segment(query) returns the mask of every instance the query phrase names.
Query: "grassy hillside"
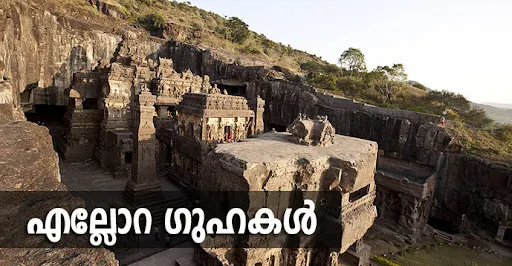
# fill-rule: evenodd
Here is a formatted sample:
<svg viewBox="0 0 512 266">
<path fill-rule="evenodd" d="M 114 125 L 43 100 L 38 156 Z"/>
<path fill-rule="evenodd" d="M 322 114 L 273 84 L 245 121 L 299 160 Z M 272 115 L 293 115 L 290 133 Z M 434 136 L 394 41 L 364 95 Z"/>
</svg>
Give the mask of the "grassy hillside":
<svg viewBox="0 0 512 266">
<path fill-rule="evenodd" d="M 306 62 L 314 61 L 322 65 L 327 63 L 318 57 L 282 44 L 270 40 L 263 35 L 249 30 L 249 26 L 237 18 L 226 18 L 211 12 L 203 10 L 190 4 L 163 0 L 108 0 L 120 7 L 127 16 L 127 21 L 133 25 L 144 27 L 155 35 L 171 33 L 175 39 L 207 48 L 231 58 L 231 59 L 245 61 L 245 64 L 264 65 L 271 67 L 276 65 L 287 68 L 296 73 L 300 73 L 300 65 Z"/>
</svg>

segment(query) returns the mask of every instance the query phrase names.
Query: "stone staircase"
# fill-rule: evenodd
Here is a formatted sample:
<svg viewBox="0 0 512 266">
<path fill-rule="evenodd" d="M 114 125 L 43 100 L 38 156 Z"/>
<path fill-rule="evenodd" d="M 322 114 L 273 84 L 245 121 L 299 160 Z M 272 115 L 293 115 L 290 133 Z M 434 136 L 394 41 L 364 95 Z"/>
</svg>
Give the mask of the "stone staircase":
<svg viewBox="0 0 512 266">
<path fill-rule="evenodd" d="M 454 241 L 454 236 L 445 232 L 439 230 L 435 230 L 434 228 L 434 237 L 443 241 L 451 243 Z"/>
</svg>

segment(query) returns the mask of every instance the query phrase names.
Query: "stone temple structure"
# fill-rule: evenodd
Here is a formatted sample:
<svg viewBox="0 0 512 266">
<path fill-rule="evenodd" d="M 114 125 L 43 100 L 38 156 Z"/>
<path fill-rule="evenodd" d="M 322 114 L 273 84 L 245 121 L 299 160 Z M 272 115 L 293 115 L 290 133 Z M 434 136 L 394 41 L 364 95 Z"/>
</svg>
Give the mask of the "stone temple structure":
<svg viewBox="0 0 512 266">
<path fill-rule="evenodd" d="M 203 157 L 214 147 L 219 143 L 230 143 L 239 141 L 247 138 L 250 132 L 254 132 L 254 112 L 250 110 L 244 97 L 230 96 L 217 93 L 213 94 L 200 93 L 200 94 L 187 93 L 183 97 L 183 99 L 177 107 L 178 115 L 176 123 L 176 130 L 170 134 L 171 138 L 160 138 L 165 143 L 172 143 L 171 176 L 176 182 L 193 190 L 198 190 L 198 187 Z"/>
<path fill-rule="evenodd" d="M 274 237 L 250 236 L 246 240 L 249 246 L 260 246 L 262 241 L 270 243 L 266 248 L 252 249 L 200 248 L 196 249 L 196 262 L 207 265 L 345 265 L 346 261 L 366 266 L 369 258 L 369 248 L 360 240 L 373 223 L 377 215 L 377 210 L 373 203 L 376 196 L 374 174 L 376 168 L 377 146 L 375 142 L 335 135 L 327 147 L 320 145 L 313 147 L 298 144 L 293 134 L 269 132 L 239 143 L 219 144 L 213 153 L 209 154 L 204 164 L 203 175 L 199 185 L 201 191 L 218 191 L 218 202 L 202 201 L 202 207 L 208 211 L 213 212 L 226 208 L 243 206 L 249 215 L 262 207 L 271 208 L 282 220 L 285 208 L 302 204 L 303 199 L 308 198 L 316 202 L 320 227 L 314 236 L 294 238 L 286 235 Z M 209 243 L 208 247 L 215 246 L 222 246 L 223 237 L 210 239 L 215 245 Z M 284 245 L 278 243 L 295 243 L 298 249 L 283 249 Z M 304 123 L 319 121 L 304 118 Z M 315 246 L 333 247 L 316 250 Z M 290 196 L 294 192 L 300 191 L 297 197 Z M 329 125 L 327 120 L 323 122 L 325 126 Z M 245 198 L 248 202 L 241 204 Z"/>
</svg>

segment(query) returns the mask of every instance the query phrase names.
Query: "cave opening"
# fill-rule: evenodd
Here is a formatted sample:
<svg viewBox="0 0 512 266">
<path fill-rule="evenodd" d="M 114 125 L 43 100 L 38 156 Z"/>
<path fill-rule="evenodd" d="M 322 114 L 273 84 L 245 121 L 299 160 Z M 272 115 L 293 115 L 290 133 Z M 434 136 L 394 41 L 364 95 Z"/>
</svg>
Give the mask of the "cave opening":
<svg viewBox="0 0 512 266">
<path fill-rule="evenodd" d="M 98 109 L 98 99 L 96 98 L 86 98 L 85 100 L 84 98 L 82 105 L 83 105 L 83 109 Z"/>
<path fill-rule="evenodd" d="M 505 231 L 503 239 L 504 242 L 512 243 L 512 228 L 507 228 Z"/>
<path fill-rule="evenodd" d="M 50 105 L 33 105 L 31 110 L 24 113 L 28 121 L 47 127 L 52 138 L 55 147 L 56 141 L 60 136 L 65 127 L 64 115 L 65 115 L 67 107 L 66 106 Z"/>
<path fill-rule="evenodd" d="M 167 144 L 166 147 L 166 156 L 165 160 L 167 160 L 164 162 L 168 163 L 171 163 L 172 159 L 172 149 L 171 145 Z"/>
<path fill-rule="evenodd" d="M 51 125 L 56 125 L 64 123 L 64 115 L 66 111 L 67 106 L 47 105 L 34 105 L 31 111 L 24 112 L 26 116 L 28 121 L 40 124 Z"/>
<path fill-rule="evenodd" d="M 434 228 L 447 233 L 450 234 L 458 234 L 459 232 L 456 226 L 451 222 L 440 218 L 432 217 L 428 220 L 427 224 L 433 227 Z"/>
<path fill-rule="evenodd" d="M 272 131 L 270 130 L 275 129 L 277 133 L 278 132 L 286 132 L 287 128 L 287 126 L 280 125 L 276 124 L 269 123 L 265 123 L 264 127 L 264 131 L 267 132 Z"/>
<path fill-rule="evenodd" d="M 223 93 L 225 89 L 229 95 L 234 96 L 240 96 L 245 97 L 246 95 L 247 89 L 247 85 L 231 85 L 221 84 L 217 84 L 217 85 L 221 92 L 222 93 Z"/>
<path fill-rule="evenodd" d="M 126 152 L 125 155 L 125 164 L 127 164 L 127 165 L 132 163 L 132 152 Z"/>
</svg>

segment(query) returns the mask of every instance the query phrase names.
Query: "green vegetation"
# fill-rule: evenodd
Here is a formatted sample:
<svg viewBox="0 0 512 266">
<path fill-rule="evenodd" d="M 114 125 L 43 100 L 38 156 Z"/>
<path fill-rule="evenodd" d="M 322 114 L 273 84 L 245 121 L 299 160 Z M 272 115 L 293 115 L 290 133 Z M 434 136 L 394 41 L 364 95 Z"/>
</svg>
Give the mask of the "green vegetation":
<svg viewBox="0 0 512 266">
<path fill-rule="evenodd" d="M 507 259 L 498 255 L 480 250 L 475 250 L 471 248 L 463 246 L 438 246 L 433 248 L 423 249 L 403 254 L 392 258 L 393 261 L 401 265 L 419 266 L 428 265 L 442 265 L 465 266 L 476 266 L 480 265 L 493 266 L 500 266 L 511 265 L 512 261 L 511 259 Z"/>
<path fill-rule="evenodd" d="M 110 3 L 120 7 L 127 17 L 127 21 L 135 26 L 140 26 L 146 29 L 154 35 L 160 35 L 167 29 L 181 33 L 177 36 L 172 36 L 180 41 L 196 45 L 200 44 L 227 58 L 238 58 L 242 61 L 261 64 L 269 66 L 276 65 L 291 70 L 292 73 L 297 74 L 301 73 L 300 64 L 307 62 L 314 62 L 320 65 L 326 65 L 326 62 L 315 56 L 292 48 L 288 45 L 273 42 L 263 35 L 251 31 L 246 23 L 239 18 L 235 17 L 228 18 L 206 11 L 194 6 L 189 2 L 180 2 L 164 0 L 109 0 Z"/>
<path fill-rule="evenodd" d="M 158 13 L 153 13 L 155 14 L 148 14 L 142 17 L 137 18 L 137 22 L 141 25 L 145 27 L 148 31 L 153 32 L 157 32 L 161 30 L 162 30 L 165 25 L 165 20 L 162 14 Z"/>
<path fill-rule="evenodd" d="M 445 109 L 447 113 L 446 119 L 450 120 L 447 126 L 450 131 L 457 135 L 468 152 L 487 158 L 508 162 L 512 161 L 512 126 L 499 124 L 488 117 L 483 109 L 472 107 L 470 102 L 462 95 L 447 91 L 439 91 L 431 90 L 417 82 L 408 82 L 405 67 L 401 64 L 394 64 L 390 66 L 379 66 L 369 72 L 366 68 L 364 54 L 357 48 L 348 48 L 341 56 L 339 60 L 340 67 L 334 65 L 322 64 L 312 61 L 302 64 L 301 69 L 306 73 L 307 81 L 313 86 L 324 89 L 328 92 L 351 98 L 378 106 L 420 112 L 429 114 L 440 115 Z"/>
<path fill-rule="evenodd" d="M 379 256 L 374 256 L 372 259 L 376 262 L 383 266 L 400 266 L 400 265 L 395 263 L 391 261 L 386 259 L 386 258 Z"/>
</svg>

